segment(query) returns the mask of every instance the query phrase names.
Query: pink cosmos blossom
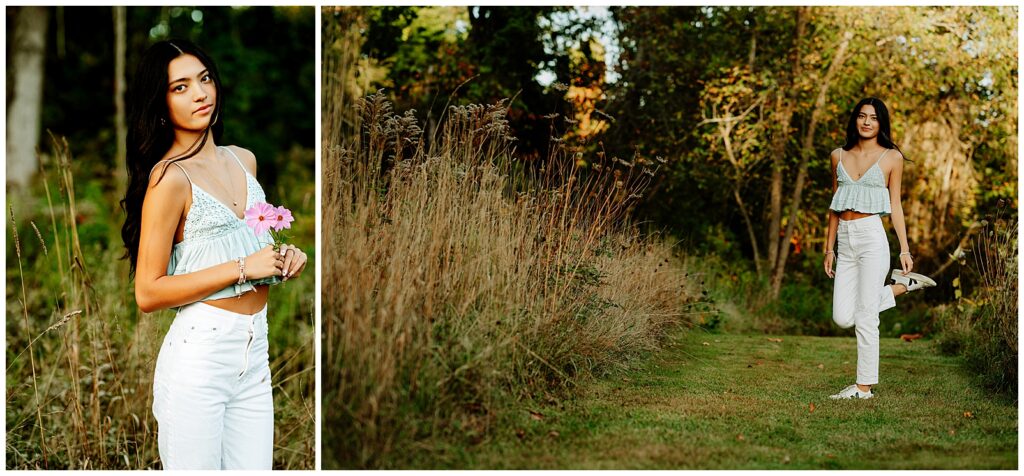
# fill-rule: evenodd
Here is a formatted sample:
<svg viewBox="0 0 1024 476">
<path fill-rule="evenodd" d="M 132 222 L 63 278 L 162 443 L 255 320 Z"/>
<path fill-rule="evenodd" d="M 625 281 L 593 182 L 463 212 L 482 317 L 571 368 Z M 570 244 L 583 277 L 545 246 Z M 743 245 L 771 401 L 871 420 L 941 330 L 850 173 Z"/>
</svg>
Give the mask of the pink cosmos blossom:
<svg viewBox="0 0 1024 476">
<path fill-rule="evenodd" d="M 277 225 L 278 210 L 268 203 L 260 202 L 255 204 L 244 213 L 245 220 L 247 225 L 254 230 L 257 235 L 261 235 Z"/>
<path fill-rule="evenodd" d="M 290 210 L 283 206 L 275 207 L 272 213 L 275 215 L 275 223 L 273 227 L 274 231 L 279 231 L 290 228 L 291 223 L 295 220 Z"/>
</svg>

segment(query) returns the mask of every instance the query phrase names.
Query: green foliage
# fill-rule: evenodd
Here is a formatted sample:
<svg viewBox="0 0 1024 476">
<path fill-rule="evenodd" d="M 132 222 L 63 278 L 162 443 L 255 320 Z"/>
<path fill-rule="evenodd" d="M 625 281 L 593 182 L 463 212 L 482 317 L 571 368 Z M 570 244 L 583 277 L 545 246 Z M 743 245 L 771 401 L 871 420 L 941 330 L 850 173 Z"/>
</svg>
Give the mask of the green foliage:
<svg viewBox="0 0 1024 476">
<path fill-rule="evenodd" d="M 794 263 L 790 279 L 783 283 L 778 299 L 771 299 L 767 279 L 756 274 L 745 260 L 734 255 L 707 252 L 693 259 L 699 263 L 699 273 L 710 294 L 709 310 L 711 316 L 718 316 L 723 330 L 730 332 L 752 332 L 781 335 L 786 334 L 822 336 L 850 336 L 853 331 L 840 328 L 832 321 L 832 304 L 833 282 L 822 271 L 823 255 L 818 253 L 803 253 Z M 897 307 L 881 314 L 880 334 L 884 337 L 897 337 L 903 334 L 920 333 L 930 337 L 940 328 L 924 293 L 911 293 L 898 298 Z"/>
<path fill-rule="evenodd" d="M 997 198 L 1014 196 L 1015 170 L 1012 159 L 1014 138 L 1012 98 L 1014 72 L 1011 62 L 999 60 L 1012 55 L 1012 27 L 1002 28 L 1016 16 L 1012 9 L 976 8 L 904 8 L 876 9 L 879 15 L 859 9 L 814 8 L 807 11 L 806 37 L 795 39 L 794 8 L 687 7 L 683 8 L 613 8 L 622 50 L 616 69 L 623 78 L 610 88 L 606 111 L 616 118 L 604 139 L 609 153 L 621 155 L 662 156 L 670 159 L 669 174 L 663 174 L 639 212 L 682 235 L 703 221 L 715 221 L 736 229 L 742 224 L 727 194 L 729 181 L 739 180 L 744 200 L 752 210 L 766 210 L 765 181 L 769 168 L 757 165 L 771 152 L 763 147 L 780 134 L 797 136 L 810 115 L 817 83 L 834 54 L 843 30 L 853 34 L 850 59 L 829 91 L 813 158 L 804 208 L 822 203 L 830 194 L 827 170 L 827 152 L 841 142 L 847 106 L 866 95 L 882 96 L 893 107 L 897 141 L 921 137 L 911 128 L 937 120 L 952 122 L 968 147 L 977 143 L 979 180 L 955 186 L 995 182 L 996 186 L 967 191 L 982 198 L 978 206 L 990 206 Z M 769 96 L 765 109 L 752 117 L 749 129 L 738 142 L 749 152 L 738 157 L 744 167 L 736 171 L 726 162 L 708 161 L 721 154 L 721 147 L 696 125 L 703 119 L 699 104 L 701 96 L 735 104 L 741 96 L 762 97 L 769 94 L 789 94 L 797 103 L 795 130 L 774 130 L 776 106 Z M 935 246 L 957 232 L 957 222 L 947 222 L 943 233 L 924 232 L 916 241 L 921 242 L 920 265 L 941 256 Z M 721 84 L 735 81 L 735 74 L 722 75 L 720 71 L 738 71 L 744 67 L 763 80 L 751 88 L 723 89 Z M 820 239 L 823 218 L 802 211 L 798 234 Z M 800 147 L 797 141 L 787 141 L 784 163 L 789 178 Z M 931 153 L 930 144 L 903 143 L 911 158 Z M 910 188 L 910 200 L 932 200 L 932 188 Z M 798 44 L 804 75 L 792 77 L 794 45 Z M 908 177 L 927 176 L 937 164 L 918 162 L 923 169 L 910 171 Z M 921 222 L 931 218 L 911 209 L 909 217 Z M 517 73 L 530 64 L 517 64 Z M 888 68 L 878 75 L 878 64 Z M 562 74 L 579 74 L 567 68 Z M 488 89 L 501 89 L 479 82 Z M 463 48 L 480 48 L 468 43 Z"/>
<path fill-rule="evenodd" d="M 144 51 L 155 41 L 183 37 L 195 42 L 217 62 L 224 85 L 224 144 L 237 144 L 254 152 L 260 165 L 259 177 L 264 186 L 274 186 L 278 175 L 272 171 L 285 165 L 283 152 L 293 147 L 313 148 L 316 139 L 314 82 L 315 66 L 315 10 L 311 7 L 126 7 L 127 23 L 126 79 L 129 85 Z M 114 127 L 114 99 L 109 92 L 114 90 L 114 40 L 111 7 L 54 7 L 46 47 L 43 93 L 42 129 L 66 136 L 81 160 L 77 171 L 108 180 L 98 182 L 108 194 L 117 188 L 111 181 L 116 150 Z M 40 149 L 47 150 L 46 137 L 40 137 Z"/>
<path fill-rule="evenodd" d="M 988 303 L 979 305 L 944 306 L 938 313 L 943 332 L 939 339 L 942 351 L 951 355 L 962 355 L 965 359 L 966 365 L 978 382 L 988 388 L 1006 395 L 1017 395 L 1018 385 L 1017 370 L 1018 354 L 1010 346 L 1002 332 L 1001 323 L 1013 317 L 1000 314 Z"/>
<path fill-rule="evenodd" d="M 702 222 L 740 225 L 740 217 L 733 207 L 729 178 L 735 176 L 725 161 L 717 166 L 708 159 L 721 155 L 719 142 L 705 134 L 705 128 L 699 125 L 708 111 L 700 106 L 702 96 L 717 102 L 736 102 L 725 93 L 742 91 L 753 96 L 763 94 L 765 90 L 739 87 L 735 81 L 749 54 L 749 34 L 756 25 L 760 35 L 758 45 L 758 76 L 767 75 L 770 69 L 761 65 L 782 55 L 793 39 L 785 31 L 792 28 L 791 21 L 776 8 L 685 7 L 623 8 L 612 10 L 621 30 L 619 41 L 623 48 L 618 66 L 623 78 L 611 88 L 608 112 L 617 119 L 606 140 L 613 153 L 646 156 L 662 156 L 669 160 L 669 173 L 660 177 L 660 191 L 647 197 L 640 211 L 676 233 L 687 234 Z M 751 197 L 751 208 L 758 208 L 763 198 Z M 693 245 L 704 237 L 695 233 Z"/>
<path fill-rule="evenodd" d="M 732 193 L 735 186 L 749 211 L 754 234 L 770 244 L 768 184 L 776 158 L 783 170 L 783 195 L 789 198 L 800 154 L 810 154 L 808 181 L 797 217 L 796 237 L 809 243 L 823 240 L 826 216 L 818 212 L 831 194 L 828 153 L 843 142 L 848 108 L 865 95 L 882 97 L 893 112 L 894 137 L 910 159 L 904 176 L 904 202 L 919 267 L 939 265 L 946 255 L 940 246 L 954 240 L 973 215 L 990 212 L 1000 198 L 1016 202 L 1016 130 L 1015 9 L 1007 7 L 816 7 L 803 9 L 804 30 L 798 30 L 796 7 L 612 7 L 611 31 L 564 8 L 388 7 L 359 9 L 368 19 L 366 52 L 371 90 L 386 86 L 401 109 L 415 108 L 430 141 L 447 103 L 490 103 L 510 96 L 510 119 L 519 152 L 528 158 L 547 148 L 547 135 L 572 134 L 578 123 L 549 120 L 549 113 L 566 113 L 556 101 L 557 88 L 541 91 L 535 77 L 554 70 L 558 83 L 593 86 L 595 75 L 612 68 L 620 79 L 600 87 L 597 108 L 609 118 L 609 127 L 588 146 L 611 156 L 665 157 L 668 163 L 634 213 L 696 246 L 707 237 L 708 224 L 721 224 L 736 234 L 735 246 L 750 259 L 750 236 Z M 720 134 L 706 119 L 738 113 L 760 101 L 756 108 L 734 127 L 735 161 L 728 160 Z M 818 88 L 846 33 L 852 35 L 845 59 L 826 94 L 823 109 L 814 111 Z M 618 45 L 617 63 L 591 50 L 594 37 Z M 799 139 L 815 113 L 821 121 L 808 152 Z M 792 122 L 780 120 L 783 113 L 792 113 Z M 947 179 L 950 164 L 959 164 Z"/>
<path fill-rule="evenodd" d="M 548 14 L 565 9 L 550 7 L 482 7 L 351 7 L 348 13 L 363 17 L 366 24 L 366 40 L 361 47 L 367 64 L 362 73 L 369 82 L 367 90 L 385 88 L 400 110 L 415 110 L 426 131 L 426 140 L 432 140 L 448 104 L 494 103 L 510 97 L 510 125 L 518 140 L 517 150 L 526 157 L 536 158 L 544 156 L 549 146 L 550 124 L 541 117 L 563 109 L 559 90 L 546 90 L 534 79 L 538 72 L 557 61 L 544 45 L 545 37 L 551 33 L 541 20 Z M 327 21 L 337 21 L 341 14 L 336 12 Z M 571 78 L 559 77 L 568 84 Z"/>
</svg>

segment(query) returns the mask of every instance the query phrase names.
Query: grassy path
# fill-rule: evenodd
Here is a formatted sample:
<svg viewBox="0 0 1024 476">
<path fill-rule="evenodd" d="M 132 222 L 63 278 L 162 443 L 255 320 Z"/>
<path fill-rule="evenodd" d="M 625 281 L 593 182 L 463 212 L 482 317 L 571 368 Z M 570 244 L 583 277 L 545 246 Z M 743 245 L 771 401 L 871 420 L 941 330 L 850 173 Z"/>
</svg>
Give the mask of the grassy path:
<svg viewBox="0 0 1024 476">
<path fill-rule="evenodd" d="M 1017 468 L 1017 404 L 989 396 L 973 384 L 954 358 L 940 355 L 930 342 L 887 339 L 881 343 L 881 384 L 876 389 L 876 398 L 863 401 L 831 401 L 826 397 L 850 383 L 855 373 L 855 339 L 786 336 L 778 343 L 765 336 L 710 335 L 697 331 L 685 331 L 643 368 L 594 383 L 574 402 L 559 408 L 538 408 L 534 415 L 526 409 L 492 440 L 472 449 L 448 451 L 445 466 L 485 468 L 645 469 L 835 469 L 839 468 L 914 469 Z"/>
</svg>

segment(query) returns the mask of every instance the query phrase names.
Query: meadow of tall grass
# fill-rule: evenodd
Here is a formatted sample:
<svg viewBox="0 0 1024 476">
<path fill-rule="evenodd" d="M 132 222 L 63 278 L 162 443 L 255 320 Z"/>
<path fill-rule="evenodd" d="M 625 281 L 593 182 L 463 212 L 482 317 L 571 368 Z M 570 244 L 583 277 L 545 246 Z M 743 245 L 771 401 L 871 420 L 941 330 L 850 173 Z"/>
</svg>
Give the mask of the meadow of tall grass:
<svg viewBox="0 0 1024 476">
<path fill-rule="evenodd" d="M 172 321 L 173 311 L 144 314 L 137 309 L 118 231 L 123 220 L 113 196 L 95 176 L 102 174 L 73 159 L 67 141 L 51 135 L 52 153 L 41 154 L 42 165 L 37 183 L 27 190 L 8 191 L 6 355 L 6 460 L 8 469 L 160 469 L 157 441 L 157 426 L 151 412 L 152 373 L 162 337 Z M 314 469 L 314 278 L 308 270 L 303 277 L 270 291 L 270 357 L 274 383 L 275 417 L 275 469 Z M 268 190 L 268 195 L 296 211 L 295 240 L 314 261 L 312 151 L 294 150 L 286 153 L 295 164 L 308 164 L 310 171 L 279 182 L 277 190 Z M 84 190 L 76 190 L 76 180 L 85 184 Z"/>
<path fill-rule="evenodd" d="M 639 233 L 626 222 L 627 208 L 655 171 L 654 161 L 592 158 L 556 141 L 547 160 L 533 164 L 517 161 L 503 103 L 449 107 L 437 137 L 425 138 L 412 113 L 397 114 L 381 92 L 352 102 L 350 116 L 329 122 L 344 130 L 338 143 L 324 143 L 322 320 L 323 376 L 324 468 L 402 467 L 410 464 L 431 466 L 431 455 L 451 441 L 471 445 L 487 440 L 505 408 L 519 400 L 557 400 L 559 394 L 596 373 L 623 366 L 643 352 L 656 348 L 666 328 L 680 321 L 695 293 L 688 287 L 683 265 L 668 242 Z"/>
</svg>

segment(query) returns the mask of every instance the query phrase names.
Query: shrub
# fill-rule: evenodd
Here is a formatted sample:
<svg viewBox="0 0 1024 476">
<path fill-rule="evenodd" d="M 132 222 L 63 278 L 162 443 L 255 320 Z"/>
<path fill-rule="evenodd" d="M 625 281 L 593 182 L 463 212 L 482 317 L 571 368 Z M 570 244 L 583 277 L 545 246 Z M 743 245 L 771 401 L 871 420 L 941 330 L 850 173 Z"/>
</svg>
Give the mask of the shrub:
<svg viewBox="0 0 1024 476">
<path fill-rule="evenodd" d="M 988 388 L 1014 395 L 1018 392 L 1017 367 L 1018 357 L 1017 338 L 1018 324 L 1018 246 L 1017 241 L 1018 221 L 1014 218 L 1006 219 L 999 213 L 992 221 L 982 221 L 983 226 L 973 242 L 973 258 L 969 271 L 976 273 L 977 283 L 971 298 L 962 297 L 961 290 L 957 289 L 959 298 L 957 305 L 944 307 L 939 313 L 942 326 L 941 348 L 948 353 L 958 353 L 964 356 L 968 366 Z"/>
</svg>

